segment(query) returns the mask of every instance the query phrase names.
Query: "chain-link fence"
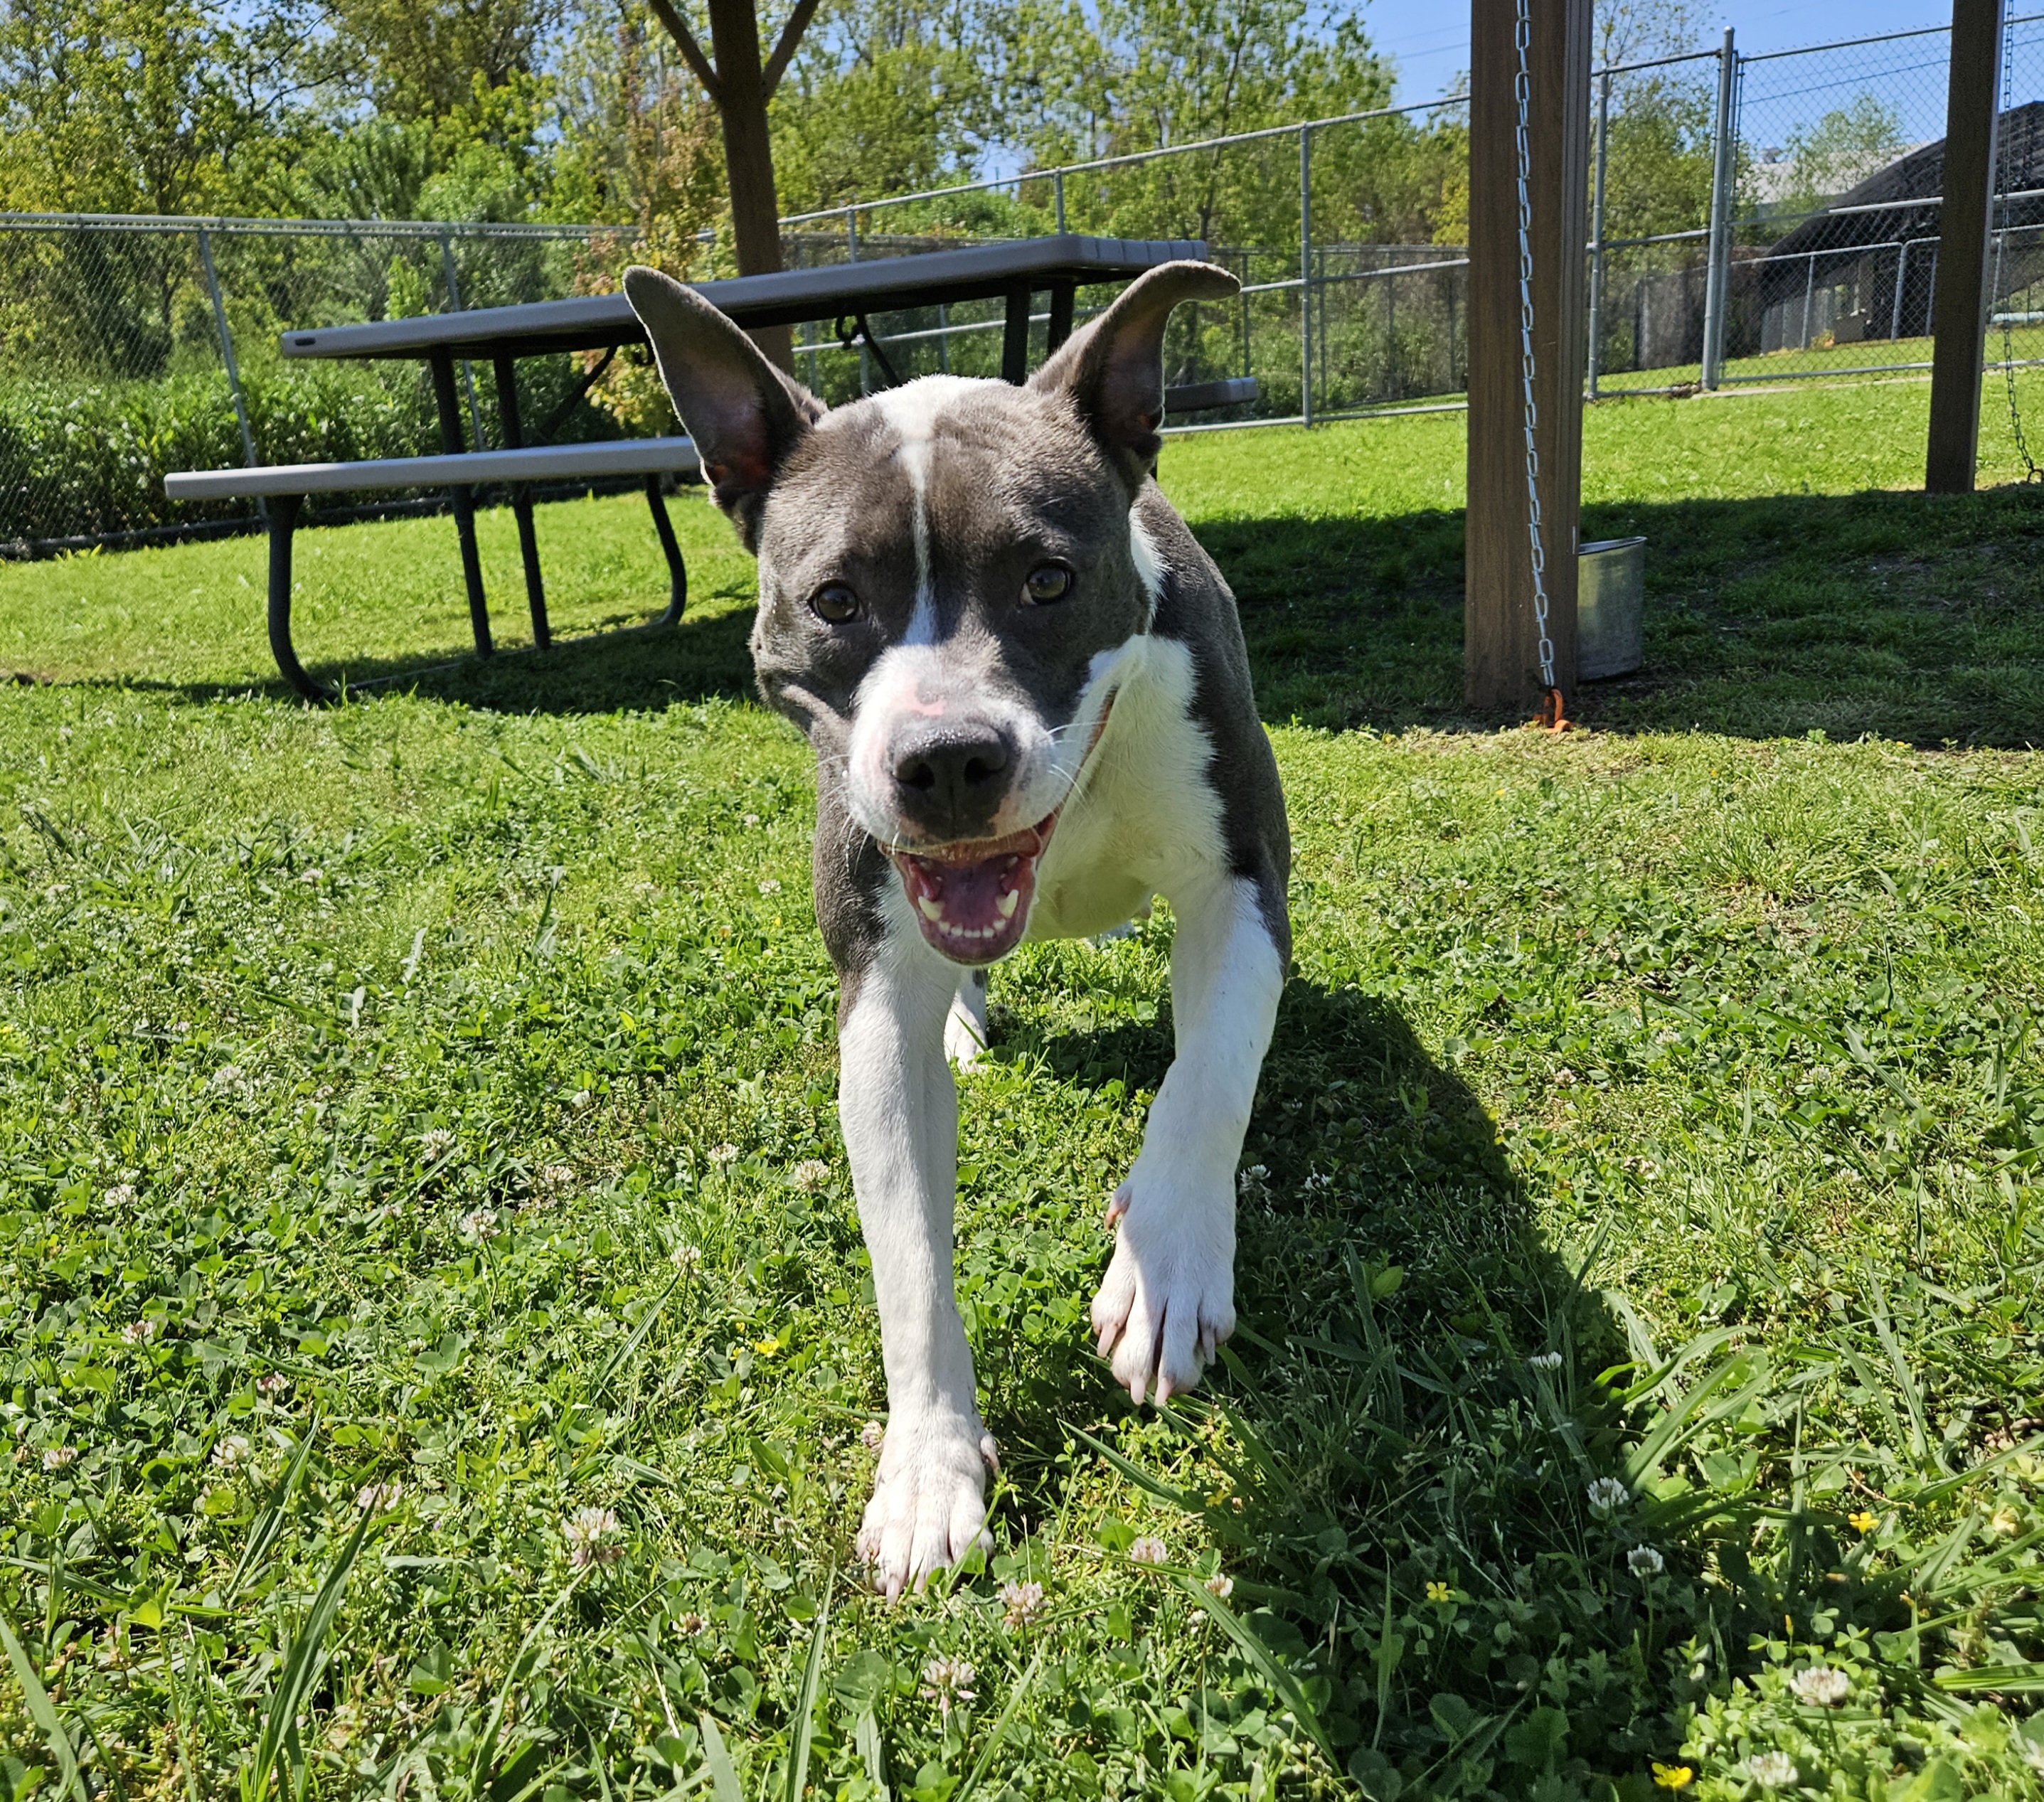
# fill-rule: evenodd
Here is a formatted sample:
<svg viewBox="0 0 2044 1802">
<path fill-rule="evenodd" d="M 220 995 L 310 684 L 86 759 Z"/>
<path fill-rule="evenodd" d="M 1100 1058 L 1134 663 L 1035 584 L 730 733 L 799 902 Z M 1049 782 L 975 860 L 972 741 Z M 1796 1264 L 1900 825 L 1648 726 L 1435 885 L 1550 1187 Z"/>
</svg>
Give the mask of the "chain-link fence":
<svg viewBox="0 0 2044 1802">
<path fill-rule="evenodd" d="M 1592 242 L 1593 394 L 1927 370 L 1940 221 L 1950 31 L 1942 28 L 1754 56 L 1737 55 L 1729 33 L 1723 50 L 1677 63 L 1600 73 Z M 1991 259 L 1996 333 L 1989 355 L 2025 368 L 2044 358 L 2044 319 L 2033 317 L 2044 241 L 2044 13 L 2008 21 Z"/>
<path fill-rule="evenodd" d="M 637 244 L 622 227 L 0 217 L 0 555 L 253 524 L 234 507 L 171 509 L 161 494 L 167 470 L 424 454 L 440 444 L 427 372 L 420 363 L 285 363 L 278 348 L 284 330 L 610 289 Z M 1935 279 L 1950 31 L 1938 29 L 1752 58 L 1732 41 L 1688 56 L 1597 71 L 1593 75 L 1589 366 L 1591 396 L 1926 369 Z M 1203 240 L 1243 282 L 1238 300 L 1180 309 L 1166 346 L 1173 385 L 1252 376 L 1257 398 L 1170 421 L 1183 430 L 1455 406 L 1466 382 L 1467 265 L 1454 197 L 1467 194 L 1467 103 L 1453 98 L 841 207 L 784 221 L 784 260 L 804 267 L 1060 231 Z M 1991 362 L 2020 372 L 2044 364 L 2044 12 L 2011 21 L 1993 226 Z M 998 373 L 1004 304 L 993 301 L 874 315 L 878 354 L 894 375 Z M 561 356 L 521 361 L 521 407 L 531 443 L 613 436 L 638 428 L 613 389 L 586 390 L 587 359 Z M 799 372 L 833 404 L 882 379 L 874 352 L 828 327 L 798 329 Z M 498 443 L 493 383 L 465 381 L 474 441 Z"/>
</svg>

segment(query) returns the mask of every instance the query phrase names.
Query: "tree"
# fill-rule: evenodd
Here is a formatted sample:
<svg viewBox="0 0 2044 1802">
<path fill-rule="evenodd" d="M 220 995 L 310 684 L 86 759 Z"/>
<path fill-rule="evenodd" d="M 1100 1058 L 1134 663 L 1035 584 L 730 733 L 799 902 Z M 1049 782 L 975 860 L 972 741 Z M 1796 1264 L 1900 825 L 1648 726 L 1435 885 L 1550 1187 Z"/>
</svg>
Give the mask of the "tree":
<svg viewBox="0 0 2044 1802">
<path fill-rule="evenodd" d="M 779 217 L 767 106 L 820 4 L 820 0 L 797 0 L 783 23 L 772 53 L 762 66 L 756 0 L 706 0 L 712 44 L 708 56 L 673 0 L 649 0 L 652 8 L 717 109 L 722 131 L 736 261 L 740 275 L 772 273 L 782 268 Z M 792 368 L 792 336 L 789 327 L 764 328 L 751 334 L 764 352 L 786 368 Z"/>
</svg>

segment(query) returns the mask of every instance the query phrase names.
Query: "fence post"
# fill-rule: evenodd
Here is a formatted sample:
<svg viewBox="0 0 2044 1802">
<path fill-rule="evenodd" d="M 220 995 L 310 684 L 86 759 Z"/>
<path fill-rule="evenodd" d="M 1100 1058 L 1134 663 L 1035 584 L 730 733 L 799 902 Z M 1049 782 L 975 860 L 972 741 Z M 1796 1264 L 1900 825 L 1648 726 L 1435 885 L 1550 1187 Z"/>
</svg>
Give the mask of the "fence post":
<svg viewBox="0 0 2044 1802">
<path fill-rule="evenodd" d="M 1908 253 L 1911 240 L 1904 239 L 1900 248 L 1891 313 L 1891 343 L 1900 340 Z"/>
<path fill-rule="evenodd" d="M 1056 229 L 1058 235 L 1064 235 L 1067 230 L 1064 176 L 1062 167 L 1059 167 L 1054 173 L 1055 207 Z"/>
<path fill-rule="evenodd" d="M 1309 428 L 1312 423 L 1312 343 L 1311 325 L 1312 277 L 1311 184 L 1311 126 L 1307 125 L 1300 129 L 1301 291 L 1301 418 Z"/>
<path fill-rule="evenodd" d="M 1612 78 L 1608 70 L 1600 75 L 1596 126 L 1593 186 L 1586 389 L 1589 399 L 1597 400 L 1600 359 L 1601 316 L 1605 275 L 1604 229 L 1608 119 Z"/>
<path fill-rule="evenodd" d="M 202 227 L 197 235 L 203 275 L 216 325 L 232 405 L 236 416 L 247 467 L 257 467 L 259 459 L 213 256 L 209 231 Z M 259 497 L 257 509 L 267 517 L 267 510 Z"/>
<path fill-rule="evenodd" d="M 1933 290 L 1931 396 L 1927 446 L 1926 491 L 1934 494 L 1967 494 L 1975 485 L 1985 330 L 1992 298 L 1987 285 L 2004 34 L 2003 0 L 1954 0 L 1950 44 L 1945 156 L 1938 263 L 1944 275 L 1942 293 Z"/>
<path fill-rule="evenodd" d="M 464 359 L 462 368 L 475 448 L 479 451 L 488 448 L 482 428 L 471 363 Z M 459 293 L 455 262 L 452 256 L 451 238 L 448 233 L 440 233 L 439 238 L 451 311 L 463 310 Z"/>
<path fill-rule="evenodd" d="M 1719 386 L 1729 291 L 1730 216 L 1735 158 L 1734 110 L 1737 67 L 1734 30 L 1727 27 L 1719 56 L 1719 85 L 1714 122 L 1714 156 L 1710 221 L 1707 254 L 1705 309 L 1700 375 L 1702 388 L 1709 391 Z"/>
</svg>

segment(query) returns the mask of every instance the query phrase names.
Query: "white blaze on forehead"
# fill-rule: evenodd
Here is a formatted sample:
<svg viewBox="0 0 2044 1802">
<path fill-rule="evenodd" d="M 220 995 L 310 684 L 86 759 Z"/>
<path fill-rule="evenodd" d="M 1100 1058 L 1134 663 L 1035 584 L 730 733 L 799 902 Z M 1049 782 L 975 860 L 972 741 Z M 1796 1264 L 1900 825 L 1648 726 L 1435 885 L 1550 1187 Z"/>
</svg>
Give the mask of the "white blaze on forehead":
<svg viewBox="0 0 2044 1802">
<path fill-rule="evenodd" d="M 928 490 L 930 455 L 939 415 L 947 405 L 988 385 L 985 381 L 954 376 L 928 376 L 872 397 L 871 404 L 901 436 L 900 458 L 912 487 L 912 528 L 916 575 L 915 606 L 902 642 L 909 645 L 928 645 L 936 641 L 936 617 L 931 570 Z"/>
</svg>

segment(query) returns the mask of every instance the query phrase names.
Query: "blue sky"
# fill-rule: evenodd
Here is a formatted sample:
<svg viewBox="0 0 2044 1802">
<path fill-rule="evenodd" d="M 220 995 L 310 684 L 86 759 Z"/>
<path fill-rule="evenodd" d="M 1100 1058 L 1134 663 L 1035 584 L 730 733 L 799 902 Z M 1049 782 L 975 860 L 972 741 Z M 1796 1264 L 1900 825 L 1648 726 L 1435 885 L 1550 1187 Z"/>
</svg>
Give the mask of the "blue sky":
<svg viewBox="0 0 2044 1802">
<path fill-rule="evenodd" d="M 1751 53 L 1950 23 L 1950 7 L 1935 0 L 1862 0 L 1842 8 L 1834 0 L 1736 0 L 1712 12 L 1716 31 L 1734 27 L 1740 48 Z M 1404 102 L 1432 98 L 1467 67 L 1470 15 L 1465 0 L 1369 0 L 1362 15 L 1375 47 L 1396 59 L 1399 70 L 1398 98 Z"/>
</svg>

